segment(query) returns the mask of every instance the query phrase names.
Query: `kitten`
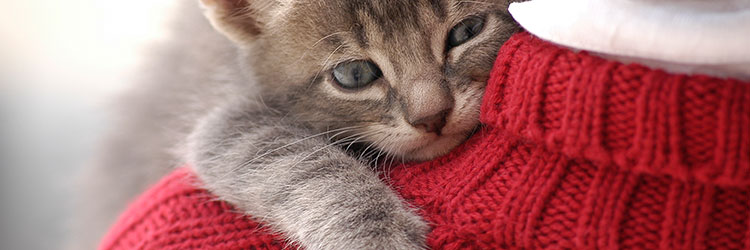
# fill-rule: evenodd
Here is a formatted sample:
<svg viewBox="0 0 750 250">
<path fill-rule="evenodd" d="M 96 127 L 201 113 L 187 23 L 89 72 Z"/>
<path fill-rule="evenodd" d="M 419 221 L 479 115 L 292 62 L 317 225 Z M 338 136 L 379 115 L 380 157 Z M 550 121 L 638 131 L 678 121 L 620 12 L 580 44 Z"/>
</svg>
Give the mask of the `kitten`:
<svg viewBox="0 0 750 250">
<path fill-rule="evenodd" d="M 176 161 L 158 149 L 187 144 L 182 156 L 194 169 L 208 190 L 307 249 L 423 249 L 428 225 L 382 181 L 368 163 L 380 158 L 420 161 L 443 155 L 462 142 L 478 127 L 479 108 L 485 84 L 499 47 L 518 29 L 507 12 L 508 0 L 307 0 L 201 0 L 205 15 L 216 30 L 231 42 L 224 41 L 198 22 L 190 21 L 182 26 L 190 31 L 177 35 L 166 55 L 150 69 L 159 72 L 143 80 L 152 84 L 133 94 L 128 113 L 135 117 L 122 124 L 94 176 L 103 183 L 111 183 L 126 173 L 132 181 L 106 190 L 96 189 L 94 195 L 103 192 L 115 197 L 112 207 L 122 206 L 122 201 L 140 191 Z M 194 9 L 186 8 L 182 14 L 189 16 Z M 128 188 L 125 194 L 116 188 Z"/>
</svg>

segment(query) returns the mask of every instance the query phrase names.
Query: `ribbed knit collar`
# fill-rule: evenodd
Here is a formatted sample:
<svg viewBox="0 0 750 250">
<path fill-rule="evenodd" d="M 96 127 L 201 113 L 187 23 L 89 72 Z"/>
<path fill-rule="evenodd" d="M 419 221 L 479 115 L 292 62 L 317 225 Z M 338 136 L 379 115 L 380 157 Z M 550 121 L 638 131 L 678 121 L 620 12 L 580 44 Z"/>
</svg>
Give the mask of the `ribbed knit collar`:
<svg viewBox="0 0 750 250">
<path fill-rule="evenodd" d="M 603 59 L 585 53 L 576 53 L 534 38 L 526 33 L 517 35 L 502 48 L 489 82 L 483 102 L 481 119 L 488 127 L 502 130 L 521 139 L 545 144 L 549 148 L 573 157 L 591 161 L 600 166 L 616 166 L 624 170 L 659 175 L 669 175 L 683 180 L 725 185 L 750 185 L 750 83 L 699 76 L 675 75 L 637 65 L 627 65 Z"/>
</svg>

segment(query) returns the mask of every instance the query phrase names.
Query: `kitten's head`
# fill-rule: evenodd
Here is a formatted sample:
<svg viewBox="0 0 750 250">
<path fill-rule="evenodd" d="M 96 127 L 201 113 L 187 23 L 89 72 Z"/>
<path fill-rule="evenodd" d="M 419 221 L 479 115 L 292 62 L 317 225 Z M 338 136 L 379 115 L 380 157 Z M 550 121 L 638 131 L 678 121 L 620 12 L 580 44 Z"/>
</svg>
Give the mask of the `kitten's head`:
<svg viewBox="0 0 750 250">
<path fill-rule="evenodd" d="M 499 47 L 517 28 L 507 12 L 508 0 L 201 0 L 213 25 L 242 49 L 243 63 L 263 89 L 264 101 L 273 107 L 288 112 L 293 117 L 319 131 L 328 131 L 339 140 L 366 142 L 391 155 L 410 160 L 427 160 L 446 153 L 466 139 L 478 125 L 479 109 L 485 84 Z"/>
</svg>

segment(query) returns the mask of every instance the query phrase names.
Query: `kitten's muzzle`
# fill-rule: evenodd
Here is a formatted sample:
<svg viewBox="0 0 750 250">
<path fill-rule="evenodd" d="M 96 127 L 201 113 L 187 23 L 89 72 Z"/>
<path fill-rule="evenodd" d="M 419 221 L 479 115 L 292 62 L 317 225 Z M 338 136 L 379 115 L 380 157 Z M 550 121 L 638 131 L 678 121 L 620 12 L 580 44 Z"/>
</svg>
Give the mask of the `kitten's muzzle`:
<svg viewBox="0 0 750 250">
<path fill-rule="evenodd" d="M 424 131 L 427 133 L 436 133 L 437 135 L 441 135 L 441 131 L 446 124 L 447 116 L 450 112 L 450 109 L 446 109 L 441 111 L 436 114 L 421 118 L 413 122 L 410 121 L 410 124 L 416 128 Z"/>
</svg>

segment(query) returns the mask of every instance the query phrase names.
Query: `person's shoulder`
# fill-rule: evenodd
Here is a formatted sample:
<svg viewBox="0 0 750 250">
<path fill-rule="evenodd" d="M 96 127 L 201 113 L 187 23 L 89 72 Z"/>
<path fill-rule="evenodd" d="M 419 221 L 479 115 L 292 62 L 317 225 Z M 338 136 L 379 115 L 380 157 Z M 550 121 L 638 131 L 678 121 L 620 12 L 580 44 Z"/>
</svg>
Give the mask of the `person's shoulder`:
<svg viewBox="0 0 750 250">
<path fill-rule="evenodd" d="M 237 212 L 231 205 L 221 201 L 207 191 L 198 187 L 199 181 L 190 168 L 184 167 L 175 170 L 166 176 L 131 203 L 111 228 L 98 247 L 103 250 L 128 249 L 254 249 L 282 249 L 285 243 L 280 241 L 278 237 L 265 231 L 262 226 L 244 215 Z"/>
</svg>

